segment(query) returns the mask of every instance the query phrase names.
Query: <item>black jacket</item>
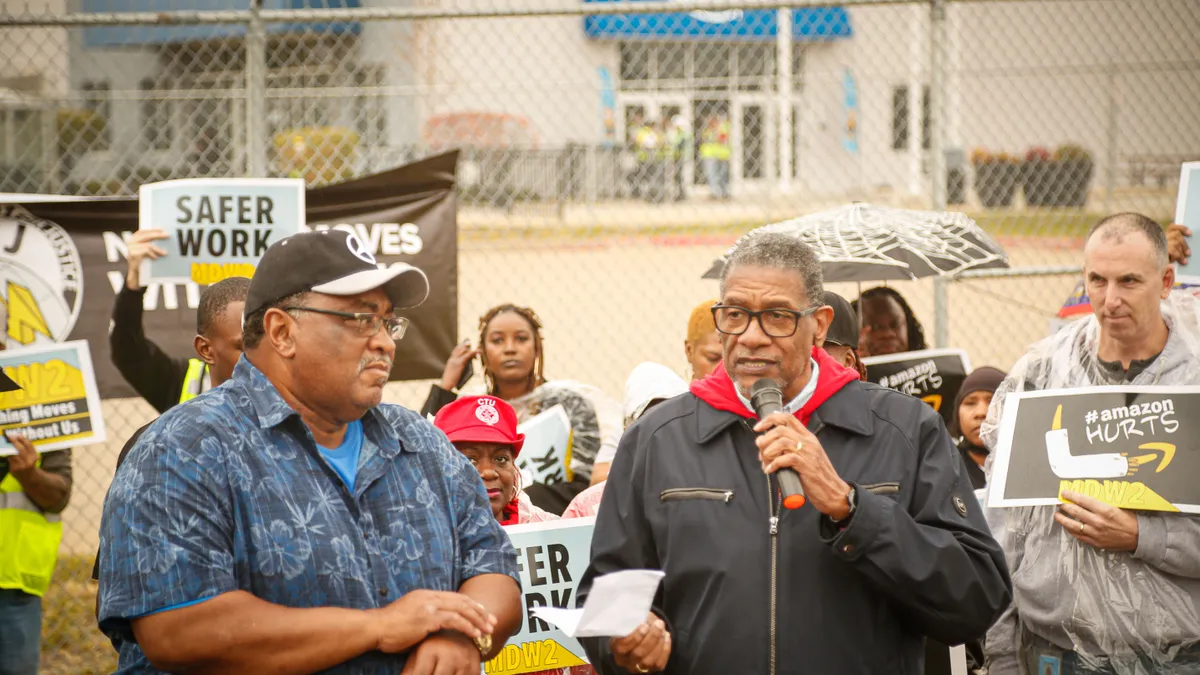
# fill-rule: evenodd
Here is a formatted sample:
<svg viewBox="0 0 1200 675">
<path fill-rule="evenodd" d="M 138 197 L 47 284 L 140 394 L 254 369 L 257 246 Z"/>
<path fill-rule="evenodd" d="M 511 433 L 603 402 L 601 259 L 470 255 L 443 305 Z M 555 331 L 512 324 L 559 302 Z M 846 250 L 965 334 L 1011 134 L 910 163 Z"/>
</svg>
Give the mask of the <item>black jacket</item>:
<svg viewBox="0 0 1200 675">
<path fill-rule="evenodd" d="M 845 386 L 817 409 L 810 422 L 840 477 L 858 487 L 858 507 L 849 524 L 842 532 L 810 505 L 780 514 L 775 544 L 777 620 L 771 630 L 772 568 L 771 502 L 777 503 L 777 482 L 763 475 L 749 423 L 733 413 L 719 411 L 690 393 L 662 403 L 629 428 L 621 440 L 597 520 L 590 563 L 578 590 L 581 604 L 597 575 L 629 568 L 663 569 L 666 575 L 653 607 L 670 625 L 673 647 L 666 673 L 783 673 L 805 675 L 922 674 L 925 635 L 953 645 L 981 637 L 1012 599 L 1012 588 L 1002 550 L 991 536 L 955 448 L 939 416 L 919 399 L 857 380 Z M 606 638 L 582 640 L 596 670 L 607 675 L 624 672 L 613 661 Z M 775 639 L 775 669 L 770 668 L 771 639 Z"/>
<path fill-rule="evenodd" d="M 188 369 L 189 359 L 170 356 L 145 336 L 143 325 L 143 301 L 145 289 L 131 290 L 123 283 L 114 305 L 110 343 L 112 362 L 137 393 L 161 413 L 178 404 Z"/>
</svg>

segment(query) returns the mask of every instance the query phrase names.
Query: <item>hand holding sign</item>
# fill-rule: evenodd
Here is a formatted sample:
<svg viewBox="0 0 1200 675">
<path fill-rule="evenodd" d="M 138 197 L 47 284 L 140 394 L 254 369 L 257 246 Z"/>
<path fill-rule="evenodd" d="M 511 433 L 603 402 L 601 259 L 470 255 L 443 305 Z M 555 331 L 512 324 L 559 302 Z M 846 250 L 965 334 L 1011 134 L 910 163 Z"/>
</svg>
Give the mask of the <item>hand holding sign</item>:
<svg viewBox="0 0 1200 675">
<path fill-rule="evenodd" d="M 1061 505 L 1055 515 L 1055 520 L 1074 537 L 1080 541 L 1101 550 L 1132 552 L 1136 550 L 1138 542 L 1138 523 L 1136 515 L 1124 510 L 1076 492 L 1064 491 L 1061 496 L 1069 501 Z"/>
<path fill-rule="evenodd" d="M 127 243 L 127 252 L 128 272 L 126 278 L 126 284 L 130 290 L 138 290 L 142 287 L 141 278 L 142 263 L 147 260 L 156 260 L 166 255 L 166 251 L 152 242 L 168 238 L 166 232 L 160 229 L 146 229 L 134 232 L 130 237 Z"/>
<path fill-rule="evenodd" d="M 1192 231 L 1188 228 L 1179 224 L 1172 224 L 1167 228 L 1168 252 L 1170 262 L 1187 265 L 1191 252 L 1187 242 L 1188 237 L 1192 236 Z"/>
</svg>

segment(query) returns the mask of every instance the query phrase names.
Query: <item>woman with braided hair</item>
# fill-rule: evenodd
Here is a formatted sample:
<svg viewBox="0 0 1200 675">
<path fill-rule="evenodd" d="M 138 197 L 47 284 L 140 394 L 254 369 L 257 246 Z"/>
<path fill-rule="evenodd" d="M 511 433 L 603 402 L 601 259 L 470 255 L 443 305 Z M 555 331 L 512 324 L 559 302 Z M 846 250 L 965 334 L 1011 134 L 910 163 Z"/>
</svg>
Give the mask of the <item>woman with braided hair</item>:
<svg viewBox="0 0 1200 675">
<path fill-rule="evenodd" d="M 547 381 L 544 374 L 544 359 L 541 322 L 532 309 L 503 303 L 487 311 L 480 319 L 480 335 L 478 347 L 465 342 L 454 349 L 445 367 L 440 385 L 434 385 L 422 411 L 425 415 L 432 415 L 458 397 L 455 391 L 472 359 L 479 357 L 482 368 L 486 394 L 508 402 L 523 422 L 556 405 L 562 405 L 571 423 L 572 439 L 570 467 L 565 467 L 561 478 L 528 485 L 525 490 L 533 504 L 559 516 L 574 497 L 589 485 L 595 458 L 603 446 L 615 447 L 622 429 L 622 411 L 618 403 L 595 387 L 568 380 Z M 567 468 L 571 474 L 567 481 Z"/>
</svg>

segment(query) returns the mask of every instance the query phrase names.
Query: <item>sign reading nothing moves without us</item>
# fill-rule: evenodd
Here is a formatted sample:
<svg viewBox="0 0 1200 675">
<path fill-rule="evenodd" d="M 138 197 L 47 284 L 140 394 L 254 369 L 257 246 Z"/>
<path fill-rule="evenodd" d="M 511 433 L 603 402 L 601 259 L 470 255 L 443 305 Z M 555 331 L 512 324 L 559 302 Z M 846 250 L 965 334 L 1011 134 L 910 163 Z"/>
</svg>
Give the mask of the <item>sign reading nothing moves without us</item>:
<svg viewBox="0 0 1200 675">
<path fill-rule="evenodd" d="M 1087 495 L 1114 506 L 1127 509 L 1200 513 L 1200 446 L 1200 386 L 1157 387 L 1109 386 L 1014 393 L 1006 398 L 988 493 L 988 506 L 1002 507 L 1058 504 L 1065 489 Z"/>
<path fill-rule="evenodd" d="M 105 398 L 136 396 L 112 363 L 108 336 L 115 298 L 125 283 L 127 240 L 139 227 L 139 201 L 134 198 L 55 202 L 39 201 L 0 203 L 0 301 L 8 306 L 9 349 L 76 339 L 88 341 L 100 394 Z M 397 344 L 392 380 L 436 379 L 457 340 L 457 239 L 455 186 L 456 151 L 426 159 L 393 170 L 307 191 L 304 198 L 304 221 L 309 229 L 337 228 L 356 233 L 382 266 L 404 262 L 422 269 L 430 279 L 430 297 L 418 308 L 398 312 L 412 321 L 404 339 Z M 203 285 L 191 280 L 188 266 L 184 282 L 152 280 L 145 283 L 143 326 L 146 337 L 171 356 L 181 360 L 193 357 L 196 313 Z M 204 210 L 204 228 L 208 228 L 209 207 L 215 222 L 220 211 L 236 221 L 241 217 L 237 200 L 223 205 L 219 198 Z M 186 202 L 196 221 L 201 216 L 198 201 Z M 256 202 L 243 202 L 247 219 L 252 218 Z M 270 216 L 278 222 L 280 205 L 272 203 Z M 254 238 L 248 234 L 247 253 L 253 253 Z"/>
<path fill-rule="evenodd" d="M 0 367 L 21 389 L 0 394 L 0 432 L 14 431 L 24 434 L 39 452 L 69 448 L 105 442 L 106 431 L 88 345 L 84 340 L 0 351 Z M 15 447 L 0 433 L 0 456 L 16 454 Z"/>
<path fill-rule="evenodd" d="M 271 244 L 299 231 L 305 223 L 305 183 L 300 179 L 205 178 L 176 180 L 142 185 L 139 191 L 139 230 L 157 229 L 165 232 L 167 238 L 157 243 L 167 254 L 156 260 L 146 260 L 141 274 L 143 281 L 195 282 L 206 286 L 234 276 L 250 277 L 263 254 Z"/>
<path fill-rule="evenodd" d="M 959 390 L 971 369 L 969 359 L 964 349 L 930 349 L 882 356 L 865 357 L 861 360 L 866 367 L 868 381 L 918 397 L 941 415 L 946 425 L 950 425 L 954 414 L 953 405 Z"/>
</svg>

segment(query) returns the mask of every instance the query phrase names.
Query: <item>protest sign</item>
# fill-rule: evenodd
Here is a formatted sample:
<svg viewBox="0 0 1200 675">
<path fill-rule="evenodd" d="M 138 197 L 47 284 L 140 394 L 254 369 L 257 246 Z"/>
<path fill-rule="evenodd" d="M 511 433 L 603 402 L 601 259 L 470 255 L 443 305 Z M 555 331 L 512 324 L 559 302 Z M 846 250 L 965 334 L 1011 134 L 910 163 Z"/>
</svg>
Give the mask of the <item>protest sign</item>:
<svg viewBox="0 0 1200 675">
<path fill-rule="evenodd" d="M 106 433 L 88 345 L 84 340 L 63 343 L 0 351 L 0 367 L 21 389 L 0 393 L 0 431 L 19 431 L 31 440 L 36 449 L 41 452 L 105 442 Z M 0 433 L 0 456 L 17 454 L 11 444 Z"/>
<path fill-rule="evenodd" d="M 9 307 L 9 347 L 51 344 L 71 339 L 88 340 L 102 398 L 126 397 L 136 395 L 112 363 L 108 336 L 115 298 L 125 284 L 127 240 L 138 227 L 139 205 L 135 197 L 53 201 L 37 195 L 17 195 L 0 205 L 0 294 Z M 307 191 L 305 205 L 307 226 L 317 229 L 328 226 L 356 231 L 382 266 L 404 261 L 423 270 L 429 278 L 431 296 L 420 306 L 400 313 L 412 321 L 404 339 L 398 343 L 391 380 L 438 378 L 457 339 L 457 238 L 455 186 L 456 151 L 377 174 Z M 182 359 L 191 357 L 202 284 L 145 281 L 143 333 L 168 355 Z"/>
<path fill-rule="evenodd" d="M 1200 284 L 1200 240 L 1196 239 L 1200 236 L 1200 162 L 1187 162 L 1182 164 L 1177 200 L 1175 223 L 1187 227 L 1193 232 L 1188 245 L 1194 250 L 1186 265 L 1177 265 L 1177 282 Z"/>
<path fill-rule="evenodd" d="M 580 518 L 505 527 L 516 552 L 522 587 L 522 624 L 496 657 L 484 664 L 484 672 L 490 675 L 518 675 L 587 664 L 587 657 L 579 642 L 546 622 L 530 615 L 530 609 L 536 607 L 575 608 L 578 584 L 589 562 L 595 518 Z"/>
<path fill-rule="evenodd" d="M 305 223 L 305 184 L 301 179 L 237 178 L 204 178 L 167 181 L 142 185 L 139 191 L 139 229 L 161 229 L 168 237 L 156 243 L 167 254 L 156 260 L 147 260 L 142 270 L 143 283 L 150 281 L 185 283 L 189 281 L 207 285 L 235 276 L 251 277 L 258 261 L 271 244 L 297 232 Z"/>
<path fill-rule="evenodd" d="M 988 488 L 988 506 L 996 507 L 1058 504 L 1063 489 L 1086 494 L 1114 506 L 1130 509 L 1200 513 L 1200 447 L 1200 386 L 1170 387 L 1111 387 L 1012 393 L 1006 398 L 992 475 Z"/>
<path fill-rule="evenodd" d="M 565 473 L 567 483 L 574 479 L 570 467 L 572 443 L 573 438 L 570 420 L 563 406 L 558 404 L 542 412 L 518 426 L 518 432 L 525 434 L 525 441 L 521 452 L 517 460 L 517 466 L 526 480 L 546 484 L 562 482 Z"/>
<path fill-rule="evenodd" d="M 862 360 L 867 369 L 868 381 L 918 397 L 941 415 L 947 426 L 951 423 L 954 414 L 953 405 L 959 389 L 971 369 L 967 353 L 961 349 L 931 349 L 880 356 L 866 357 Z"/>
</svg>

